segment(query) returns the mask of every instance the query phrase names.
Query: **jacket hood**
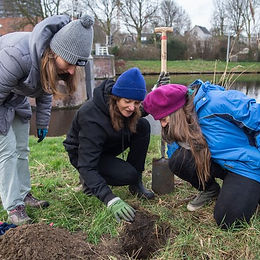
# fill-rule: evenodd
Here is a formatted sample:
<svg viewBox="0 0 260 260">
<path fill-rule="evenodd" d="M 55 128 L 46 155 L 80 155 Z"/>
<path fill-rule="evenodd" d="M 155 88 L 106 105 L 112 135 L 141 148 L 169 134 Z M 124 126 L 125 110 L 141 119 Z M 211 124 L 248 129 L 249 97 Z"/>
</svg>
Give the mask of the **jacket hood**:
<svg viewBox="0 0 260 260">
<path fill-rule="evenodd" d="M 29 51 L 31 59 L 32 66 L 28 76 L 24 83 L 28 85 L 36 86 L 39 80 L 38 76 L 40 69 L 39 67 L 40 61 L 44 52 L 48 46 L 54 34 L 60 30 L 63 26 L 70 22 L 70 17 L 66 15 L 57 15 L 46 18 L 35 26 L 29 37 Z"/>
<path fill-rule="evenodd" d="M 94 89 L 93 97 L 93 101 L 104 113 L 109 115 L 109 106 L 108 101 L 109 103 L 109 97 L 112 93 L 112 88 L 115 83 L 113 80 L 109 79 L 104 81 L 99 86 Z"/>
<path fill-rule="evenodd" d="M 207 99 L 208 92 L 213 91 L 224 91 L 225 89 L 224 87 L 217 85 L 211 84 L 209 81 L 205 82 L 205 83 L 200 80 L 195 80 L 190 86 L 196 85 L 196 84 L 200 86 L 196 95 L 194 98 L 194 103 L 196 110 L 200 110 L 198 109 L 203 105 L 208 102 L 208 97 Z"/>
</svg>

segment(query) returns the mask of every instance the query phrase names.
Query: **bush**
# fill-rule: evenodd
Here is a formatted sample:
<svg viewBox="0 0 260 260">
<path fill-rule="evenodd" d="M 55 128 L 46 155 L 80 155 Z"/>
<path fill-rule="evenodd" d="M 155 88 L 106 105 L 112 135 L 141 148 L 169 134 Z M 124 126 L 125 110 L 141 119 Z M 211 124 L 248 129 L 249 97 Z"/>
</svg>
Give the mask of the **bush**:
<svg viewBox="0 0 260 260">
<path fill-rule="evenodd" d="M 124 60 L 121 59 L 115 60 L 115 68 L 116 74 L 120 73 L 119 74 L 125 71 L 125 67 L 126 63 Z"/>
<path fill-rule="evenodd" d="M 121 46 L 119 49 L 119 52 L 117 57 L 118 59 L 133 60 L 156 60 L 160 59 L 160 49 L 152 45 L 144 45 L 138 48 L 134 45 L 129 45 L 125 46 Z"/>
<path fill-rule="evenodd" d="M 173 39 L 168 42 L 167 46 L 168 54 L 167 52 L 168 60 L 181 60 L 186 59 L 186 54 L 187 48 L 186 44 L 178 40 L 174 39 Z"/>
<path fill-rule="evenodd" d="M 115 47 L 111 47 L 109 51 L 109 53 L 113 55 L 117 58 L 119 55 L 119 47 L 117 46 L 113 46 Z"/>
</svg>

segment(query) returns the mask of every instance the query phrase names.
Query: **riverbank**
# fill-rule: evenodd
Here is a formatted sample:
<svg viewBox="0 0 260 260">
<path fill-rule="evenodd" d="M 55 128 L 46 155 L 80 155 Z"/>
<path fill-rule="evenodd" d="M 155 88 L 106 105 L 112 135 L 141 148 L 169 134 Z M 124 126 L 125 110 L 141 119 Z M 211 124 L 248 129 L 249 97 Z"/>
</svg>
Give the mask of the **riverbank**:
<svg viewBox="0 0 260 260">
<path fill-rule="evenodd" d="M 191 60 L 183 60 L 179 61 L 167 61 L 167 71 L 171 74 L 175 75 L 182 74 L 223 74 L 224 71 L 235 73 L 239 73 L 243 72 L 244 74 L 249 73 L 260 74 L 260 62 L 230 62 L 226 68 L 226 62 L 220 61 Z M 121 65 L 116 67 L 116 73 L 120 74 L 124 71 L 132 67 L 137 67 L 141 70 L 144 75 L 152 75 L 159 74 L 161 69 L 161 64 L 160 60 L 129 60 L 120 63 Z"/>
</svg>

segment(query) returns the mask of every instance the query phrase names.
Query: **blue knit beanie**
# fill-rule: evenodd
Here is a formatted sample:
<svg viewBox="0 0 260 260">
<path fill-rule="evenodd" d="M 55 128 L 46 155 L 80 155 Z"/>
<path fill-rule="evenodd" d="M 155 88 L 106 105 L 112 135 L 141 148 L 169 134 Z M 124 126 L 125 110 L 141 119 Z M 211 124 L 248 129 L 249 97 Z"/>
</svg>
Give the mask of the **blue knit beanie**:
<svg viewBox="0 0 260 260">
<path fill-rule="evenodd" d="M 145 97 L 146 93 L 146 86 L 144 78 L 138 68 L 131 68 L 120 75 L 117 80 L 112 89 L 112 94 L 119 97 L 135 100 L 143 101 Z"/>
</svg>

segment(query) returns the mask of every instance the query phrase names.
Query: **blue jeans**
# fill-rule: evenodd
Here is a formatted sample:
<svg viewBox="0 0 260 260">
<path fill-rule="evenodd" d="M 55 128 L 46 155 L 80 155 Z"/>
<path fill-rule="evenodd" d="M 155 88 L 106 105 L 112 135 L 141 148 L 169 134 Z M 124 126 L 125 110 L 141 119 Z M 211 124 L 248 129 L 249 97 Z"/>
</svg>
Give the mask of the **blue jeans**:
<svg viewBox="0 0 260 260">
<path fill-rule="evenodd" d="M 0 135 L 0 194 L 3 206 L 5 210 L 10 211 L 19 205 L 24 205 L 24 199 L 26 195 L 27 195 L 31 188 L 29 168 L 28 160 L 29 148 L 29 122 L 23 123 L 16 115 L 6 136 L 4 135 Z"/>
</svg>

